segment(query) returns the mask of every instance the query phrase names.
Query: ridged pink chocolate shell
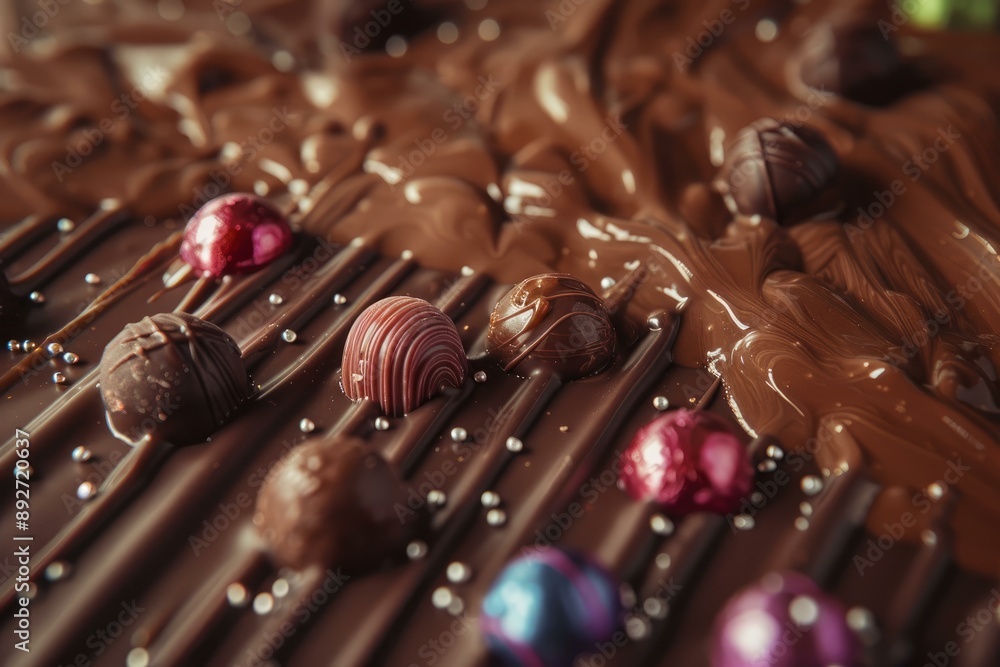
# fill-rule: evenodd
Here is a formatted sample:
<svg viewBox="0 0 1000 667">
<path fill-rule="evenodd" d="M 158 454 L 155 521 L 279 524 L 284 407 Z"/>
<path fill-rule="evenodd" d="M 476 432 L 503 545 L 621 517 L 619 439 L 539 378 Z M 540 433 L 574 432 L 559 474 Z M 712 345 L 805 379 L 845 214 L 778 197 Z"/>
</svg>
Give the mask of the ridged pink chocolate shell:
<svg viewBox="0 0 1000 667">
<path fill-rule="evenodd" d="M 437 308 L 426 301 L 412 297 L 389 297 L 370 306 L 359 316 L 348 335 L 342 360 L 342 386 L 346 395 L 353 401 L 371 399 L 380 405 L 384 413 L 390 416 L 399 416 L 409 413 L 448 387 L 459 387 L 464 381 L 468 371 L 468 361 L 455 324 Z"/>
</svg>

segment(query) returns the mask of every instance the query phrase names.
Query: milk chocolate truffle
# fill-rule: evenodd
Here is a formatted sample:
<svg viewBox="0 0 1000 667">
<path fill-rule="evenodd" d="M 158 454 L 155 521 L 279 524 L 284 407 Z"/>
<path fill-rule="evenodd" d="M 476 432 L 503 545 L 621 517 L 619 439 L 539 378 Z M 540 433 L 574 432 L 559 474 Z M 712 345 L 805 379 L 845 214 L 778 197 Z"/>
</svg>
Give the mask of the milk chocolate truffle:
<svg viewBox="0 0 1000 667">
<path fill-rule="evenodd" d="M 803 45 L 799 61 L 802 81 L 807 85 L 823 92 L 834 93 L 859 102 L 874 104 L 891 99 L 893 89 L 899 87 L 899 75 L 902 68 L 901 61 L 894 41 L 882 31 L 873 19 L 846 19 L 819 25 L 809 33 Z"/>
<path fill-rule="evenodd" d="M 568 274 L 546 273 L 529 278 L 512 288 L 496 305 L 491 315 L 487 341 L 487 353 L 500 361 L 505 370 L 527 375 L 539 370 L 553 371 L 568 382 L 601 371 L 613 359 L 615 350 L 615 333 L 607 307 L 588 285 Z"/>
<path fill-rule="evenodd" d="M 106 347 L 100 363 L 99 376 L 101 393 L 106 408 L 109 427 L 121 439 L 134 444 L 149 434 L 157 440 L 179 445 L 203 441 L 225 422 L 252 393 L 252 386 L 237 345 L 229 335 L 217 326 L 185 313 L 166 313 L 144 318 L 140 322 L 127 325 Z"/>
<path fill-rule="evenodd" d="M 248 194 L 235 193 L 221 196 L 209 201 L 196 212 L 186 226 L 180 252 L 181 257 L 199 274 L 218 278 L 226 275 L 253 272 L 267 265 L 288 250 L 293 240 L 293 235 L 283 215 L 267 202 Z"/>
<path fill-rule="evenodd" d="M 381 456 L 366 451 L 362 440 L 341 436 L 335 441 L 315 439 L 309 440 L 291 450 L 268 474 L 257 499 L 254 522 L 277 564 L 300 570 L 308 566 L 341 567 L 352 573 L 364 572 L 378 566 L 395 552 L 401 553 L 417 528 L 418 522 L 397 515 L 396 508 L 406 506 L 406 495 L 396 474 Z"/>
<path fill-rule="evenodd" d="M 764 118 L 753 123 L 738 134 L 729 149 L 715 186 L 723 196 L 731 212 L 749 216 L 759 215 L 785 225 L 800 222 L 821 211 L 823 198 L 836 182 L 839 169 L 838 158 L 831 147 L 819 132 L 804 125 Z"/>
<path fill-rule="evenodd" d="M 445 388 L 462 386 L 468 371 L 468 361 L 457 329 L 453 321 L 427 301 L 412 297 L 397 296 L 384 299 L 367 308 L 354 323 L 348 335 L 342 359 L 342 386 L 347 397 L 354 401 L 369 399 L 380 405 L 385 414 L 392 416 L 407 414 L 440 393 Z"/>
</svg>

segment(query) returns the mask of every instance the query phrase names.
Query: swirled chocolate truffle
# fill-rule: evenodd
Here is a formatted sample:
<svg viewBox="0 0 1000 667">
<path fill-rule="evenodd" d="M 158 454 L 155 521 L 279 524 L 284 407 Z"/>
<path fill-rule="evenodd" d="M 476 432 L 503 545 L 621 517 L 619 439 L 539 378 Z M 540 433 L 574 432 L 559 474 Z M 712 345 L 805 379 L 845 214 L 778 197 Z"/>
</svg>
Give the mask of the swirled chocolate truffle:
<svg viewBox="0 0 1000 667">
<path fill-rule="evenodd" d="M 278 564 L 300 570 L 308 566 L 341 567 L 353 574 L 376 568 L 395 552 L 401 553 L 419 524 L 397 515 L 396 507 L 406 507 L 406 494 L 394 471 L 380 455 L 365 451 L 362 441 L 345 436 L 334 441 L 311 439 L 292 449 L 268 474 L 257 498 L 254 522 Z"/>
<path fill-rule="evenodd" d="M 23 314 L 23 303 L 15 296 L 3 271 L 0 269 L 0 336 L 4 336 L 15 332 L 18 324 Z"/>
<path fill-rule="evenodd" d="M 468 371 L 468 362 L 457 328 L 452 320 L 427 301 L 412 297 L 396 296 L 381 300 L 368 307 L 354 323 L 348 335 L 342 359 L 342 386 L 347 397 L 354 401 L 369 399 L 377 403 L 387 415 L 396 416 L 407 414 L 437 395 L 445 388 L 462 386 Z"/>
<path fill-rule="evenodd" d="M 525 280 L 514 287 L 497 303 L 491 315 L 487 341 L 487 353 L 498 360 L 506 370 L 525 375 L 541 370 L 557 373 L 566 382 L 601 371 L 613 359 L 615 350 L 615 333 L 607 306 L 587 284 L 568 274 L 546 273 Z"/>
<path fill-rule="evenodd" d="M 836 182 L 839 170 L 839 161 L 832 148 L 819 132 L 804 125 L 800 126 L 784 121 L 765 118 L 753 123 L 738 134 L 729 149 L 715 185 L 732 213 L 750 217 L 758 215 L 788 226 L 803 221 L 821 212 L 825 198 Z"/>
<path fill-rule="evenodd" d="M 185 313 L 156 314 L 128 325 L 106 346 L 99 368 L 100 389 L 106 409 L 109 427 L 121 439 L 134 444 L 147 436 L 177 445 L 201 442 L 223 424 L 252 393 L 252 385 L 240 355 L 239 347 L 229 335 L 217 326 Z"/>
<path fill-rule="evenodd" d="M 902 64 L 894 41 L 882 32 L 875 21 L 851 18 L 820 25 L 810 32 L 803 45 L 799 62 L 802 81 L 812 88 L 829 93 L 834 93 L 859 102 L 875 104 L 892 99 L 894 89 L 900 89 Z"/>
</svg>

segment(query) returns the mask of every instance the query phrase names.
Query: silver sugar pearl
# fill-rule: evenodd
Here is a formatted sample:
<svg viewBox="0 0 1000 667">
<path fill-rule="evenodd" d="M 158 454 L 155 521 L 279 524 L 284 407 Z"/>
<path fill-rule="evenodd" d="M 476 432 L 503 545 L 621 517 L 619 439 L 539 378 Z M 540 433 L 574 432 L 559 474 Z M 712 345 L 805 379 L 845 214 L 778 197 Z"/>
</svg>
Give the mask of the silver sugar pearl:
<svg viewBox="0 0 1000 667">
<path fill-rule="evenodd" d="M 340 294 L 336 294 L 333 298 L 333 303 L 337 305 L 343 305 L 347 303 L 347 299 L 344 295 Z"/>
<path fill-rule="evenodd" d="M 307 418 L 302 418 L 299 423 L 299 430 L 304 433 L 310 433 L 314 431 L 316 427 L 315 423 L 311 420 Z"/>
<path fill-rule="evenodd" d="M 270 304 L 276 306 L 280 305 L 284 303 L 284 299 L 281 295 L 276 293 L 269 294 L 268 300 Z"/>
<path fill-rule="evenodd" d="M 389 429 L 390 424 L 388 419 L 383 416 L 375 418 L 374 425 L 375 429 L 379 431 L 385 431 Z"/>
<path fill-rule="evenodd" d="M 60 344 L 55 342 L 49 344 L 46 348 L 46 352 L 49 357 L 54 357 L 59 355 L 63 353 L 63 346 Z"/>
<path fill-rule="evenodd" d="M 274 608 L 274 598 L 269 592 L 263 592 L 255 595 L 253 602 L 253 609 L 256 614 L 261 615 L 265 615 L 271 612 Z"/>
<path fill-rule="evenodd" d="M 281 337 L 285 342 L 290 343 L 294 343 L 297 339 L 297 335 L 293 330 L 287 329 L 282 332 Z"/>
<path fill-rule="evenodd" d="M 516 453 L 523 451 L 524 445 L 522 441 L 516 437 L 512 436 L 506 439 L 506 447 L 509 452 Z"/>
<path fill-rule="evenodd" d="M 653 400 L 653 405 L 656 410 L 663 411 L 669 408 L 669 402 L 667 398 L 663 396 L 656 396 Z"/>
<path fill-rule="evenodd" d="M 272 584 L 271 590 L 272 594 L 275 598 L 284 598 L 290 591 L 290 585 L 287 579 L 279 577 Z"/>
<path fill-rule="evenodd" d="M 242 583 L 235 582 L 228 585 L 226 592 L 226 596 L 230 605 L 236 608 L 241 608 L 246 606 L 249 601 L 249 594 L 246 588 Z"/>
<path fill-rule="evenodd" d="M 86 283 L 92 285 L 99 285 L 102 281 L 100 276 L 94 273 L 87 273 L 84 278 Z"/>
<path fill-rule="evenodd" d="M 76 494 L 80 500 L 87 500 L 95 496 L 97 492 L 96 486 L 93 483 L 89 482 L 84 482 L 77 487 Z"/>
<path fill-rule="evenodd" d="M 456 561 L 449 564 L 446 570 L 446 576 L 449 582 L 458 584 L 468 582 L 472 576 L 472 571 L 470 567 L 464 563 Z"/>
<path fill-rule="evenodd" d="M 743 514 L 739 514 L 733 520 L 733 524 L 737 529 L 744 530 L 752 530 L 755 526 L 755 521 L 753 517 Z"/>
<path fill-rule="evenodd" d="M 664 324 L 662 316 L 654 315 L 648 318 L 647 321 L 648 328 L 652 331 L 658 331 L 662 329 Z"/>
<path fill-rule="evenodd" d="M 474 381 L 478 383 L 484 383 L 487 379 L 487 374 L 483 371 L 477 371 L 473 377 Z"/>
<path fill-rule="evenodd" d="M 75 229 L 75 223 L 70 219 L 66 218 L 62 218 L 57 221 L 57 228 L 59 232 L 64 233 L 69 233 Z"/>
<path fill-rule="evenodd" d="M 53 373 L 52 378 L 53 383 L 58 384 L 66 384 L 68 380 L 64 373 L 56 371 L 58 372 Z"/>
<path fill-rule="evenodd" d="M 771 459 L 765 459 L 759 463 L 757 467 L 759 471 L 764 472 L 773 472 L 778 467 L 775 461 Z"/>
<path fill-rule="evenodd" d="M 29 340 L 26 340 L 21 343 L 21 347 L 24 352 L 28 353 L 33 352 L 37 348 L 37 344 L 33 341 Z"/>
<path fill-rule="evenodd" d="M 12 352 L 21 352 L 21 345 L 19 341 L 13 340 L 9 340 L 7 343 L 7 349 Z"/>
<path fill-rule="evenodd" d="M 71 456 L 72 460 L 75 462 L 81 463 L 89 461 L 92 457 L 92 452 L 87 447 L 80 445 L 73 449 Z"/>
<path fill-rule="evenodd" d="M 445 493 L 437 488 L 428 492 L 426 499 L 429 504 L 433 506 L 443 506 L 446 502 L 447 498 Z"/>
<path fill-rule="evenodd" d="M 70 352 L 66 352 L 62 357 L 64 362 L 70 365 L 73 365 L 79 362 L 80 358 L 77 354 Z"/>
<path fill-rule="evenodd" d="M 486 517 L 487 524 L 493 527 L 498 527 L 502 526 L 506 523 L 507 517 L 506 512 L 502 509 L 496 508 L 488 511 Z"/>
<path fill-rule="evenodd" d="M 813 496 L 821 492 L 823 488 L 823 481 L 818 477 L 814 475 L 810 475 L 803 477 L 800 483 L 801 488 L 804 493 L 809 496 Z"/>
<path fill-rule="evenodd" d="M 501 498 L 496 492 L 490 491 L 484 491 L 481 496 L 481 503 L 484 508 L 493 508 L 498 507 L 501 503 Z"/>
<path fill-rule="evenodd" d="M 418 560 L 423 558 L 428 553 L 428 547 L 426 543 L 420 540 L 416 540 L 409 543 L 406 548 L 406 555 L 411 560 Z"/>
<path fill-rule="evenodd" d="M 674 531 L 675 526 L 671 519 L 665 516 L 659 514 L 655 514 L 650 519 L 650 526 L 653 532 L 662 536 L 670 536 Z"/>
<path fill-rule="evenodd" d="M 125 663 L 126 667 L 148 667 L 150 661 L 150 657 L 147 649 L 142 647 L 137 647 L 130 650 L 126 657 Z"/>
<path fill-rule="evenodd" d="M 33 303 L 40 304 L 45 303 L 45 297 L 43 293 L 39 291 L 33 291 L 29 294 L 29 298 Z"/>
<path fill-rule="evenodd" d="M 461 275 L 467 277 L 474 275 L 475 272 L 474 269 L 468 266 L 463 266 L 461 269 Z"/>
<path fill-rule="evenodd" d="M 454 597 L 450 589 L 446 587 L 439 587 L 433 591 L 431 601 L 433 606 L 438 609 L 447 609 L 452 604 Z"/>
<path fill-rule="evenodd" d="M 71 565 L 64 561 L 55 561 L 46 567 L 44 573 L 46 580 L 51 581 L 58 581 L 68 576 L 71 571 Z"/>
<path fill-rule="evenodd" d="M 769 445 L 766 449 L 766 455 L 770 458 L 777 460 L 783 459 L 784 455 L 782 448 L 776 445 Z"/>
<path fill-rule="evenodd" d="M 601 288 L 607 290 L 612 288 L 617 282 L 611 277 L 605 277 L 601 279 L 600 284 Z"/>
<path fill-rule="evenodd" d="M 463 442 L 467 439 L 468 435 L 467 430 L 461 427 L 455 427 L 450 431 L 450 435 L 451 439 L 455 442 Z"/>
</svg>

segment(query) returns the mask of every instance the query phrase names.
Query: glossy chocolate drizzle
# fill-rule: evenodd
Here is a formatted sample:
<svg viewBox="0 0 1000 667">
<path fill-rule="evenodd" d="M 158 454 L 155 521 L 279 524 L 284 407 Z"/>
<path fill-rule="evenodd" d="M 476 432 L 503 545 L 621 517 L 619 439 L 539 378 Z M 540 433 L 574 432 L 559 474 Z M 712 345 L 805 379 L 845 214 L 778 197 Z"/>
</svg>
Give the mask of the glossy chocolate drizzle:
<svg viewBox="0 0 1000 667">
<path fill-rule="evenodd" d="M 614 664 L 707 664 L 707 627 L 727 596 L 768 569 L 799 568 L 877 617 L 881 637 L 870 646 L 874 665 L 939 651 L 968 613 L 984 608 L 998 572 L 1000 358 L 999 133 L 994 110 L 1000 103 L 999 43 L 995 35 L 903 32 L 902 76 L 884 80 L 887 104 L 875 107 L 807 86 L 800 55 L 811 27 L 843 20 L 842 3 L 591 1 L 566 9 L 510 0 L 472 9 L 460 2 L 428 2 L 458 28 L 458 38 L 447 44 L 434 27 L 410 37 L 404 54 L 345 54 L 327 33 L 338 3 L 242 2 L 227 13 L 201 2 L 69 3 L 24 45 L 5 40 L 0 98 L 0 261 L 25 310 L 10 335 L 40 344 L 31 354 L 3 354 L 4 427 L 32 433 L 34 542 L 47 544 L 80 512 L 63 497 L 126 451 L 105 429 L 95 369 L 106 342 L 139 314 L 186 310 L 229 331 L 261 388 L 250 407 L 202 446 L 176 450 L 112 523 L 84 517 L 91 531 L 63 555 L 76 570 L 67 581 L 48 582 L 36 571 L 36 650 L 19 664 L 59 664 L 85 651 L 96 664 L 121 664 L 134 645 L 167 662 L 245 663 L 326 579 L 309 572 L 270 616 L 232 607 L 220 597 L 233 580 L 265 592 L 279 575 L 247 555 L 260 553 L 246 508 L 210 541 L 208 527 L 244 494 L 252 500 L 268 467 L 304 437 L 296 425 L 303 416 L 332 431 L 348 427 L 401 471 L 414 492 L 449 463 L 460 471 L 440 484 L 448 500 L 433 516 L 426 558 L 351 582 L 316 610 L 279 652 L 283 664 L 380 664 L 483 664 L 486 656 L 471 619 L 486 587 L 510 556 L 544 539 L 556 516 L 581 501 L 588 512 L 558 539 L 596 554 L 634 588 L 639 604 L 662 597 L 668 577 L 683 585 L 665 614 L 643 607 L 644 634 L 621 648 Z M 552 376 L 518 379 L 485 362 L 471 369 L 488 375 L 375 431 L 369 414 L 342 398 L 335 379 L 347 330 L 365 307 L 393 293 L 436 301 L 457 323 L 467 350 L 483 350 L 488 314 L 510 284 L 546 271 L 568 272 L 592 286 L 636 274 L 616 361 L 595 377 L 567 384 Z M 710 408 L 730 415 L 752 436 L 759 464 L 770 460 L 790 477 L 746 531 L 731 530 L 724 517 L 692 515 L 668 537 L 650 532 L 651 509 L 608 489 L 587 505 L 582 485 L 605 471 L 635 430 L 655 415 L 650 398 L 662 392 L 675 406 L 700 397 L 718 376 L 725 392 Z M 731 216 L 711 187 L 738 131 L 762 117 L 799 122 L 822 132 L 840 160 L 839 214 L 785 228 L 766 218 Z M 184 218 L 223 189 L 269 196 L 305 235 L 288 255 L 256 274 L 164 290 L 161 275 L 176 257 Z M 97 660 L 85 643 L 134 596 L 148 611 Z M 863 575 L 855 559 L 908 512 L 916 524 Z M 996 660 L 995 631 L 983 631 L 957 660 L 968 667 Z M 2 33 L 21 34 L 36 5 L 17 1 L 0 10 Z M 468 610 L 457 619 L 430 606 L 431 591 L 452 585 Z M 505 525 L 490 527 L 476 499 L 490 488 L 504 498 Z M 443 570 L 453 559 L 469 563 L 475 575 L 467 584 L 449 585 Z M 77 352 L 83 363 L 70 366 L 44 352 L 53 341 Z M 71 463 L 68 452 L 86 442 L 96 454 L 93 464 Z M 822 480 L 822 492 L 804 499 L 798 487 L 806 474 Z M 861 20 L 876 22 L 880 3 L 855 2 Z M 428 642 L 448 632 L 455 645 L 439 655 Z M 678 314 L 651 331 L 646 317 L 663 310 Z M 767 19 L 778 28 L 773 40 L 761 41 L 758 25 Z M 718 22 L 724 29 L 704 47 L 696 39 Z M 2 538 L 11 532 L 13 506 L 5 499 Z M 781 443 L 784 459 L 765 457 L 766 443 Z M 472 435 L 464 444 L 448 437 L 456 424 Z M 508 436 L 525 441 L 520 456 L 505 449 Z M 67 389 L 49 382 L 56 370 L 69 377 Z M 0 456 L 9 470 L 15 458 L 9 441 Z M 298 344 L 282 343 L 285 329 L 298 331 Z M 89 271 L 104 278 L 95 288 L 82 280 Z M 45 304 L 22 300 L 38 289 Z"/>
</svg>

